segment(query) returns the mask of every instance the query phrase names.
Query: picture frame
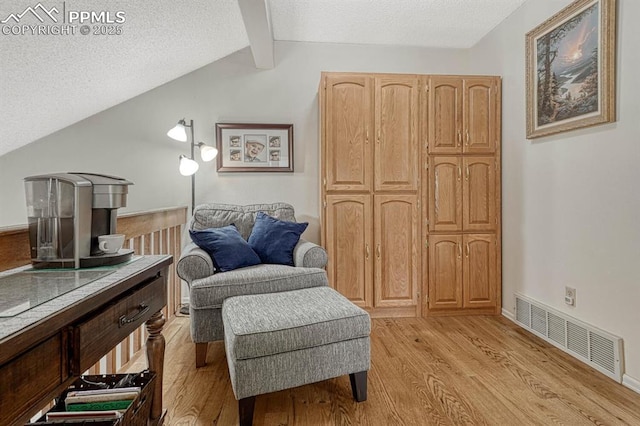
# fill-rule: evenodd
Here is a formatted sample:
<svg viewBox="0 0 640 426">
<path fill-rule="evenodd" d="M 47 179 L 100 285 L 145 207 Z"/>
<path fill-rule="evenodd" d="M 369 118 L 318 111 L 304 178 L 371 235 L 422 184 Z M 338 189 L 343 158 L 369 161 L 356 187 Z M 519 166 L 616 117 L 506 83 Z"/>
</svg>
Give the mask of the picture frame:
<svg viewBox="0 0 640 426">
<path fill-rule="evenodd" d="M 615 121 L 615 66 L 616 0 L 577 0 L 526 34 L 526 93 L 527 115 L 526 137 L 531 139 Z"/>
<path fill-rule="evenodd" d="M 217 157 L 217 172 L 294 172 L 293 153 L 293 124 L 268 124 L 246 123 L 216 123 L 216 143 L 219 153 Z"/>
</svg>

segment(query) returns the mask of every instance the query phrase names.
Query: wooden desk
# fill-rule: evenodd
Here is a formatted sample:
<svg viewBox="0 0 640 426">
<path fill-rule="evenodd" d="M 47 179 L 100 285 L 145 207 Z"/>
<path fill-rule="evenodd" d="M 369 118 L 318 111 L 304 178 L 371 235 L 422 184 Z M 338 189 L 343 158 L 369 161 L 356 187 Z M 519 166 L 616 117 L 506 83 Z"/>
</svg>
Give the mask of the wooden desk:
<svg viewBox="0 0 640 426">
<path fill-rule="evenodd" d="M 153 425 L 161 424 L 163 420 L 162 397 L 162 384 L 165 340 L 161 333 L 165 321 L 162 309 L 166 304 L 167 298 L 166 285 L 168 269 L 173 260 L 171 255 L 137 256 L 133 261 L 113 267 L 110 274 L 68 292 L 11 317 L 0 318 L 0 425 L 23 425 L 47 403 L 57 396 L 79 376 L 137 328 L 145 322 L 149 334 L 146 347 L 149 370 L 157 374 L 149 423 Z M 0 279 L 12 274 L 30 271 L 30 266 L 0 273 Z"/>
</svg>

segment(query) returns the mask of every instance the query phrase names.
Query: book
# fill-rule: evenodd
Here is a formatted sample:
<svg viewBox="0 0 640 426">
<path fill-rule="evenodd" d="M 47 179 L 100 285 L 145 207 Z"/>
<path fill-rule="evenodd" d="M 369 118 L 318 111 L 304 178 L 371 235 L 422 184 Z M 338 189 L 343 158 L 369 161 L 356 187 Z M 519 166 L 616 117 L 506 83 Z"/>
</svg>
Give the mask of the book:
<svg viewBox="0 0 640 426">
<path fill-rule="evenodd" d="M 90 395 L 67 395 L 65 399 L 65 404 L 87 403 L 92 402 L 110 401 L 123 400 L 132 400 L 136 398 L 139 394 L 139 392 L 119 392 L 115 393 L 109 393 Z"/>
<path fill-rule="evenodd" d="M 136 386 L 134 387 L 127 387 L 119 388 L 103 389 L 85 390 L 73 391 L 69 391 L 66 396 L 90 395 L 109 394 L 113 393 L 130 392 L 140 392 L 142 387 Z"/>
<path fill-rule="evenodd" d="M 76 403 L 70 404 L 66 403 L 65 405 L 68 412 L 81 411 L 98 411 L 121 410 L 126 410 L 132 402 L 132 400 L 117 400 L 113 401 L 100 401 L 84 403 Z"/>
<path fill-rule="evenodd" d="M 107 411 L 92 411 L 80 412 L 82 411 L 74 412 L 50 412 L 46 414 L 46 421 L 49 422 L 59 423 L 74 422 L 81 422 L 87 420 L 115 420 L 121 418 L 123 414 L 121 412 L 113 410 Z"/>
</svg>

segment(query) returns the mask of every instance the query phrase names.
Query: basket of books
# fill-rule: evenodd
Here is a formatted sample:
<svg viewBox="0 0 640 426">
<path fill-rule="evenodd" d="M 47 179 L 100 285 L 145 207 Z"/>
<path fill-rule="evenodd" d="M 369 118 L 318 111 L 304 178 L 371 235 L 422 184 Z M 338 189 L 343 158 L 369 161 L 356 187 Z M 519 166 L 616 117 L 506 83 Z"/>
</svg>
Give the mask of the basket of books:
<svg viewBox="0 0 640 426">
<path fill-rule="evenodd" d="M 73 383 L 56 401 L 56 405 L 36 422 L 29 425 L 38 426 L 68 424 L 76 426 L 146 426 L 150 412 L 155 374 L 145 371 L 135 374 L 91 375 L 82 376 Z"/>
</svg>

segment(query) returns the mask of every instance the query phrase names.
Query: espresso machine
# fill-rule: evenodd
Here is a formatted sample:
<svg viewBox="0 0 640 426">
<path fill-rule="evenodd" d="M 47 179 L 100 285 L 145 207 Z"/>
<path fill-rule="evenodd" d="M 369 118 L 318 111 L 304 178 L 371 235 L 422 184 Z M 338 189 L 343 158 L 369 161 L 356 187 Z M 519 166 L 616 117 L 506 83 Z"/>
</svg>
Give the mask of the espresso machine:
<svg viewBox="0 0 640 426">
<path fill-rule="evenodd" d="M 117 216 L 117 209 L 126 206 L 128 187 L 133 183 L 118 177 L 89 173 L 79 173 L 71 172 L 25 177 L 25 185 L 31 257 L 33 268 L 83 268 L 119 264 L 132 258 L 133 250 L 121 249 L 116 253 L 104 253 L 99 249 L 98 235 L 116 234 Z"/>
</svg>

